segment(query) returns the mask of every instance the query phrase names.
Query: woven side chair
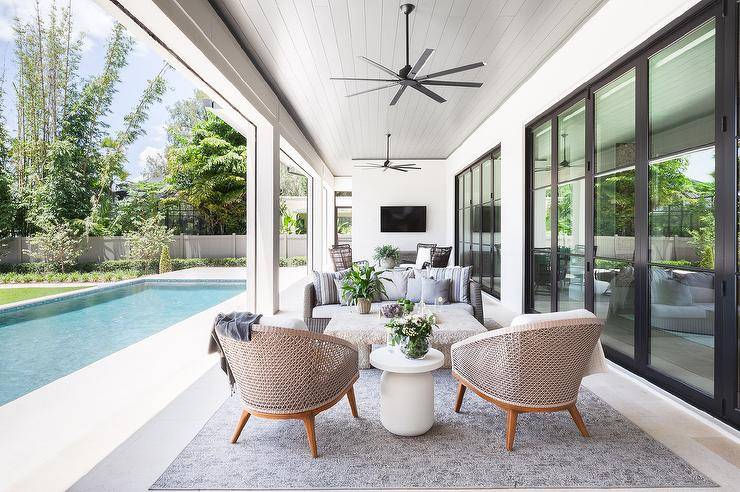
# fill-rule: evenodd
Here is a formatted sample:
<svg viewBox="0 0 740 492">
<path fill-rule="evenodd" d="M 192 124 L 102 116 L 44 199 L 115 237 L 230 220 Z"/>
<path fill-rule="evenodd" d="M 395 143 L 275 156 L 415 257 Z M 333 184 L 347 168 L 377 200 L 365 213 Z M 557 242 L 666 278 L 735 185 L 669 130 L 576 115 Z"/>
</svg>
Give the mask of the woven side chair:
<svg viewBox="0 0 740 492">
<path fill-rule="evenodd" d="M 451 346 L 452 374 L 459 381 L 455 411 L 460 411 L 466 389 L 470 389 L 484 399 L 498 406 L 507 413 L 506 449 L 512 451 L 516 431 L 517 417 L 520 413 L 568 411 L 583 436 L 590 437 L 576 404 L 579 389 L 590 358 L 602 330 L 602 323 L 599 319 L 584 318 L 578 319 L 546 321 L 491 331 L 466 339 Z"/>
<path fill-rule="evenodd" d="M 251 341 L 242 341 L 218 335 L 235 379 L 244 408 L 230 442 L 236 443 L 250 416 L 272 419 L 298 419 L 303 421 L 306 429 L 309 447 L 314 458 L 318 456 L 314 424 L 316 415 L 336 404 L 346 395 L 353 417 L 358 417 L 353 386 L 359 376 L 357 350 L 349 342 L 333 337 L 303 330 L 269 327 L 257 325 L 253 328 Z"/>
<path fill-rule="evenodd" d="M 335 271 L 339 271 L 348 268 L 352 267 L 352 249 L 350 245 L 346 244 L 339 245 L 335 245 L 329 249 L 330 256 L 334 265 Z"/>
</svg>

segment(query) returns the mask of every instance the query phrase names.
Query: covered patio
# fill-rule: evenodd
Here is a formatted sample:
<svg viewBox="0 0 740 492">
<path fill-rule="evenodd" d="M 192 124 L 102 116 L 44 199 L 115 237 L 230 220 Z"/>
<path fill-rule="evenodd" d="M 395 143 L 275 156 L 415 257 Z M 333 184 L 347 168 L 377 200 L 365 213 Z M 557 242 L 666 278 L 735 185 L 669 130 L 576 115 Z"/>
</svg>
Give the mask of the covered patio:
<svg viewBox="0 0 740 492">
<path fill-rule="evenodd" d="M 218 281 L 241 289 L 162 329 L 0 407 L 0 435 L 11 437 L 0 464 L 0 490 L 456 490 L 460 489 L 563 490 L 738 490 L 740 479 L 740 305 L 738 127 L 740 6 L 725 0 L 657 0 L 638 4 L 625 0 L 417 0 L 209 0 L 95 0 L 104 10 L 204 92 L 203 105 L 247 140 L 245 266 L 189 268 L 113 285 L 170 287 L 178 283 L 192 287 L 190 305 L 200 300 L 198 286 Z M 28 304 L 44 316 L 43 306 L 60 300 L 47 298 Z M 24 308 L 25 304 L 0 310 L 8 319 Z"/>
</svg>

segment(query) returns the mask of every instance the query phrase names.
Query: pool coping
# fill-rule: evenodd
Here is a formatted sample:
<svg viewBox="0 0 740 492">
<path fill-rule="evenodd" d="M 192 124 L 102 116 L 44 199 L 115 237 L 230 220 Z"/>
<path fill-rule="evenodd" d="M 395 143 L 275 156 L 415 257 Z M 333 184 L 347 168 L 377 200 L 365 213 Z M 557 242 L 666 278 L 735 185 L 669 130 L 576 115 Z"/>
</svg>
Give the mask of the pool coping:
<svg viewBox="0 0 740 492">
<path fill-rule="evenodd" d="M 54 294 L 47 296 L 15 302 L 0 306 L 0 315 L 20 310 L 29 307 L 33 307 L 53 303 L 72 298 L 81 297 L 113 289 L 141 283 L 240 283 L 245 283 L 247 279 L 192 279 L 170 278 L 159 278 L 152 276 L 146 276 L 133 279 L 129 279 L 108 283 L 94 285 L 90 287 L 62 293 Z"/>
<path fill-rule="evenodd" d="M 44 489 L 70 486 L 122 442 L 219 361 L 215 354 L 208 354 L 206 349 L 214 316 L 225 309 L 233 309 L 247 300 L 245 293 L 241 292 L 217 304 L 32 391 L 0 406 L 0 433 L 5 433 L 7 449 L 0 451 L 0 489 Z M 235 281 L 214 279 L 198 281 L 191 279 L 178 280 L 139 278 L 103 286 L 107 289 L 149 281 L 159 283 L 231 283 Z M 38 453 L 37 443 L 51 438 L 50 444 Z M 42 481 L 44 486 L 29 486 Z"/>
</svg>

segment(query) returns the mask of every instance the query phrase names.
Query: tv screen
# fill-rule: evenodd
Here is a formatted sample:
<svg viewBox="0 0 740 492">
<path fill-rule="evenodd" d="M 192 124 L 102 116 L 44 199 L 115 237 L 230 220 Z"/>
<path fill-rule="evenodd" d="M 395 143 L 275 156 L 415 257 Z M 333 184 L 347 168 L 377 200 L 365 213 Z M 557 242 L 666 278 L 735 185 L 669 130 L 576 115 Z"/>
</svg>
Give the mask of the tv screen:
<svg viewBox="0 0 740 492">
<path fill-rule="evenodd" d="M 426 206 L 381 206 L 380 219 L 380 226 L 381 232 L 426 232 Z"/>
</svg>

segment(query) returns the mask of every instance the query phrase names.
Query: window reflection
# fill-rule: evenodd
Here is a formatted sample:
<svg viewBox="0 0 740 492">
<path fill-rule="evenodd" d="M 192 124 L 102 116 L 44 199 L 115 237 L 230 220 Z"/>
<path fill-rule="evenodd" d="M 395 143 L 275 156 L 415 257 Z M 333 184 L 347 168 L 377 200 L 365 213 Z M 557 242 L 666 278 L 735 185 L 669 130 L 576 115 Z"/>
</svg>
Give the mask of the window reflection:
<svg viewBox="0 0 740 492">
<path fill-rule="evenodd" d="M 551 123 L 548 121 L 533 130 L 533 139 L 534 175 L 533 180 L 535 189 L 544 186 L 550 183 L 551 155 L 552 144 L 551 139 Z"/>
<path fill-rule="evenodd" d="M 634 268 L 631 263 L 609 260 L 596 259 L 594 266 L 594 313 L 605 322 L 602 332 L 602 342 L 611 348 L 634 358 L 634 337 L 635 309 L 634 305 L 635 287 Z"/>
<path fill-rule="evenodd" d="M 558 186 L 558 252 L 565 253 L 585 254 L 585 183 L 582 179 Z"/>
<path fill-rule="evenodd" d="M 558 311 L 564 311 L 576 309 L 580 309 L 584 307 L 584 297 L 585 285 L 584 281 L 585 265 L 584 258 L 579 256 L 570 256 L 558 255 Z"/>
<path fill-rule="evenodd" d="M 631 168 L 620 172 L 615 172 L 594 178 L 594 246 L 596 255 L 604 257 L 633 260 L 635 248 L 635 169 Z"/>
<path fill-rule="evenodd" d="M 633 166 L 635 162 L 635 70 L 632 69 L 595 92 L 595 108 L 596 172 L 599 173 L 626 166 Z"/>
<path fill-rule="evenodd" d="M 714 147 L 650 163 L 649 182 L 650 204 L 649 224 L 650 236 L 650 258 L 652 262 L 667 264 L 677 266 L 692 266 L 714 269 L 715 217 Z"/>
<path fill-rule="evenodd" d="M 652 267 L 650 271 L 650 365 L 671 377 L 678 379 L 710 395 L 714 393 L 714 330 L 715 308 L 714 273 Z"/>
</svg>

